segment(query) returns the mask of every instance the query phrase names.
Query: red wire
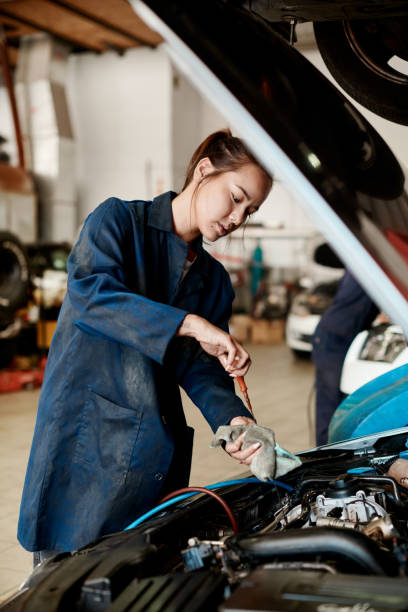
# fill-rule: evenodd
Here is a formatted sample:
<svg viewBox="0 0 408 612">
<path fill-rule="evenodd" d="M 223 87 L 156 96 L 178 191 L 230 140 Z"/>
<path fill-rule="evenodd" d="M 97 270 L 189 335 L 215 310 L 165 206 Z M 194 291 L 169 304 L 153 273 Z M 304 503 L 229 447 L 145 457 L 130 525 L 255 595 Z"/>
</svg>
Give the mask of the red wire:
<svg viewBox="0 0 408 612">
<path fill-rule="evenodd" d="M 176 490 L 162 498 L 158 503 L 159 505 L 172 498 L 181 494 L 187 493 L 193 491 L 204 493 L 208 494 L 219 502 L 222 506 L 226 512 L 230 520 L 233 530 L 235 534 L 239 533 L 238 526 L 235 518 L 230 508 L 226 502 L 216 493 L 210 490 L 203 487 L 187 487 Z"/>
</svg>

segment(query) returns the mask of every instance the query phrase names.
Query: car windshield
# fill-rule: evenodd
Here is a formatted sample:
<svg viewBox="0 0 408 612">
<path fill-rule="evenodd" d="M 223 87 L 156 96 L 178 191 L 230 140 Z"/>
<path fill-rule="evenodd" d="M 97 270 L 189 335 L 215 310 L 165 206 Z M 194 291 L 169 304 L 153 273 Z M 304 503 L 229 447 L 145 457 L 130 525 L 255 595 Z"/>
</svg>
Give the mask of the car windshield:
<svg viewBox="0 0 408 612">
<path fill-rule="evenodd" d="M 242 133 L 255 154 L 269 171 L 282 182 L 303 206 L 311 219 L 324 234 L 337 254 L 386 313 L 408 333 L 408 199 L 404 187 L 404 174 L 394 155 L 376 131 L 340 92 L 315 68 L 264 21 L 231 3 L 215 1 L 206 2 L 204 11 L 199 3 L 177 1 L 168 3 L 157 0 L 133 0 L 133 5 L 143 18 L 166 39 L 170 54 L 190 79 Z"/>
</svg>

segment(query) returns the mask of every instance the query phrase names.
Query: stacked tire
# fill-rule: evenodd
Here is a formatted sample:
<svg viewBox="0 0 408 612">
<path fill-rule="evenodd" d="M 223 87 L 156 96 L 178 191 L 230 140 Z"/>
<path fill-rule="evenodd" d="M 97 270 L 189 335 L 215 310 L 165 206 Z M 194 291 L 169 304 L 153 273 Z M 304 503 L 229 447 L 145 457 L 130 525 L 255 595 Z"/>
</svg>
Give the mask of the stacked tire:
<svg viewBox="0 0 408 612">
<path fill-rule="evenodd" d="M 0 368 L 5 367 L 9 364 L 17 348 L 18 325 L 16 325 L 16 311 L 27 303 L 29 283 L 29 266 L 26 252 L 23 246 L 16 236 L 8 232 L 0 231 Z"/>
</svg>

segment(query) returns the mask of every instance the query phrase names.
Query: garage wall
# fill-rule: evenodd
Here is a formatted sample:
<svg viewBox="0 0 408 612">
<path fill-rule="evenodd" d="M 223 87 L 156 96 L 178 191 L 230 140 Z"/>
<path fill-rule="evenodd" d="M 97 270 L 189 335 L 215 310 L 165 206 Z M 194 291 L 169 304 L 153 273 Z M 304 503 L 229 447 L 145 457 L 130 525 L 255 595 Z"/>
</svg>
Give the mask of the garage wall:
<svg viewBox="0 0 408 612">
<path fill-rule="evenodd" d="M 172 107 L 171 112 L 172 166 L 173 175 L 171 183 L 167 188 L 171 188 L 178 192 L 184 184 L 186 168 L 193 152 L 201 140 L 201 125 L 202 99 L 198 92 L 182 74 L 172 66 L 172 90 L 171 103 Z"/>
<path fill-rule="evenodd" d="M 113 195 L 126 199 L 148 199 L 168 188 L 172 174 L 171 131 L 171 100 L 172 80 L 169 60 L 160 48 L 155 50 L 142 48 L 128 51 L 121 57 L 111 51 L 102 56 L 90 53 L 70 57 L 69 93 L 78 147 L 77 159 L 80 215 L 82 219 L 102 201 Z"/>
</svg>

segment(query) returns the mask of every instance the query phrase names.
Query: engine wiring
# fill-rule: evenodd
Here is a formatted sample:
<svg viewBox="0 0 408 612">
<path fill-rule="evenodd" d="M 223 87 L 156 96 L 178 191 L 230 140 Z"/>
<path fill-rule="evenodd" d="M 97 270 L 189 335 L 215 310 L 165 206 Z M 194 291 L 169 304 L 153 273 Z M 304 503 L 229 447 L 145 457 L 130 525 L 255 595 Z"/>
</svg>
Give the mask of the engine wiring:
<svg viewBox="0 0 408 612">
<path fill-rule="evenodd" d="M 223 500 L 221 496 L 209 489 L 204 487 L 186 487 L 174 491 L 163 498 L 160 503 L 164 503 L 169 500 L 181 494 L 190 492 L 194 492 L 203 493 L 208 495 L 212 497 L 222 506 L 226 513 L 231 523 L 232 528 L 235 534 L 239 533 L 238 525 L 236 521 L 235 517 L 231 509 L 225 500 Z"/>
<path fill-rule="evenodd" d="M 262 481 L 256 478 L 244 478 L 240 479 L 235 479 L 212 484 L 202 487 L 203 491 L 195 491 L 194 488 L 186 488 L 187 492 L 180 494 L 180 490 L 174 491 L 171 495 L 177 495 L 166 501 L 163 500 L 156 506 L 142 515 L 125 528 L 124 531 L 132 529 L 136 527 L 154 515 L 160 512 L 168 507 L 199 493 L 211 491 L 216 489 L 233 485 L 254 483 L 257 484 L 274 485 L 282 488 L 289 492 L 293 492 L 293 487 L 287 484 L 277 480 Z"/>
</svg>

